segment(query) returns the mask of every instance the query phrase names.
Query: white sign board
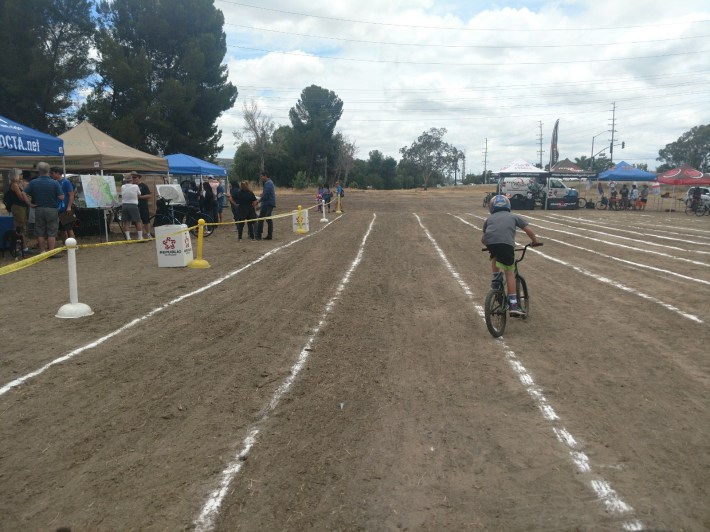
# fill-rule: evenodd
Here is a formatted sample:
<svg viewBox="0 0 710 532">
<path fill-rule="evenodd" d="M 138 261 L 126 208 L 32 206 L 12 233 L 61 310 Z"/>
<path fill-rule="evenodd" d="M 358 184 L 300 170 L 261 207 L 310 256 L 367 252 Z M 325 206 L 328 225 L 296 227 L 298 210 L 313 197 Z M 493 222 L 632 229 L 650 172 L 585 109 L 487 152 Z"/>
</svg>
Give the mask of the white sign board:
<svg viewBox="0 0 710 532">
<path fill-rule="evenodd" d="M 175 184 L 157 184 L 156 189 L 158 196 L 166 200 L 170 200 L 171 204 L 176 205 L 182 205 L 187 204 L 182 189 L 179 185 Z"/>
<path fill-rule="evenodd" d="M 183 267 L 188 265 L 193 259 L 193 253 L 190 235 L 187 229 L 187 225 L 164 225 L 155 227 L 156 243 L 156 248 L 159 267 Z"/>
<path fill-rule="evenodd" d="M 309 227 L 308 210 L 301 210 L 293 212 L 292 219 L 293 231 L 298 233 L 309 232 Z"/>
</svg>

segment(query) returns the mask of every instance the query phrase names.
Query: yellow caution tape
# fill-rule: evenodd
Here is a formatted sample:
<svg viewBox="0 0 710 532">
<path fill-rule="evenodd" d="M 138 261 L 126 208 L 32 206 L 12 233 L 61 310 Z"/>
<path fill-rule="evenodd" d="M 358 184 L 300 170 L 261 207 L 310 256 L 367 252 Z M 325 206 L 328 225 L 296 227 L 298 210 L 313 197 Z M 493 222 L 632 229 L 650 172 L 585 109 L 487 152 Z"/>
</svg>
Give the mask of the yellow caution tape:
<svg viewBox="0 0 710 532">
<path fill-rule="evenodd" d="M 36 256 L 28 258 L 0 268 L 0 275 L 3 275 L 21 270 L 28 267 L 41 262 L 50 257 L 62 252 L 67 249 L 64 245 L 51 251 L 46 252 Z"/>
</svg>

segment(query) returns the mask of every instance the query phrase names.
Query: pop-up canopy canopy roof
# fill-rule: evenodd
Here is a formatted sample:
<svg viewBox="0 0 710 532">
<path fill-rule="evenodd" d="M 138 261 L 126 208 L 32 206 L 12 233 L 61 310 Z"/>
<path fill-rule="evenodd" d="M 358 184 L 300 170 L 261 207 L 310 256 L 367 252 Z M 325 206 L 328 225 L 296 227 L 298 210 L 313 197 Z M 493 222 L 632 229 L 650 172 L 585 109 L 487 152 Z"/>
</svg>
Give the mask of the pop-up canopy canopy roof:
<svg viewBox="0 0 710 532">
<path fill-rule="evenodd" d="M 166 160 L 167 158 L 170 173 L 178 175 L 197 175 L 220 176 L 226 176 L 226 170 L 221 166 L 181 153 L 180 153 L 165 156 Z"/>
</svg>

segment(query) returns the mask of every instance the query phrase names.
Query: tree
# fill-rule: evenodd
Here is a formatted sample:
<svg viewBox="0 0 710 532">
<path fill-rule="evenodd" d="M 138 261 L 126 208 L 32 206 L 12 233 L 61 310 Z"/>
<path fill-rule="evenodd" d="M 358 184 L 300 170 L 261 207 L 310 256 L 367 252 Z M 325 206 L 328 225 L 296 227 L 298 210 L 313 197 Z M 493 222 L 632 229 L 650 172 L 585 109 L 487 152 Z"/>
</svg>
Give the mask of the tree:
<svg viewBox="0 0 710 532">
<path fill-rule="evenodd" d="M 428 188 L 431 177 L 434 173 L 444 174 L 450 165 L 450 160 L 451 146 L 442 140 L 447 131 L 445 128 L 432 128 L 422 133 L 414 143 L 409 147 L 404 147 L 400 149 L 403 161 L 410 164 L 419 170 L 421 173 L 424 189 Z"/>
<path fill-rule="evenodd" d="M 695 127 L 685 133 L 674 142 L 666 145 L 663 149 L 659 150 L 659 156 L 656 160 L 664 162 L 667 167 L 676 167 L 683 164 L 687 164 L 703 172 L 710 172 L 710 124 Z"/>
<path fill-rule="evenodd" d="M 302 90 L 300 98 L 295 107 L 290 109 L 289 116 L 294 132 L 294 148 L 305 156 L 308 178 L 310 178 L 317 157 L 330 157 L 332 161 L 335 155 L 332 140 L 335 128 L 343 110 L 343 101 L 333 92 L 315 85 L 312 85 Z"/>
<path fill-rule="evenodd" d="M 0 32 L 3 36 L 3 49 L 0 58 L 0 108 L 7 117 L 37 129 L 55 134 L 61 133 L 67 129 L 67 122 L 73 121 L 71 110 L 73 103 L 72 96 L 79 85 L 92 71 L 92 64 L 88 54 L 93 44 L 95 25 L 91 15 L 92 3 L 88 0 L 1 0 L 0 5 Z"/>
<path fill-rule="evenodd" d="M 99 11 L 101 27 L 97 41 L 99 57 L 97 70 L 99 77 L 80 113 L 99 128 L 127 144 L 151 153 L 185 152 L 200 158 L 211 158 L 221 151 L 221 133 L 214 122 L 223 112 L 232 107 L 237 95 L 237 88 L 227 81 L 227 68 L 222 64 L 226 51 L 226 38 L 223 31 L 224 19 L 222 12 L 214 8 L 214 0 L 101 0 Z"/>
<path fill-rule="evenodd" d="M 271 143 L 271 138 L 276 128 L 274 121 L 269 117 L 263 116 L 256 103 L 252 100 L 249 105 L 245 101 L 243 104 L 243 114 L 245 125 L 242 129 L 243 133 L 251 137 L 250 144 L 253 150 L 259 157 L 259 169 L 263 172 L 267 152 Z M 238 132 L 233 133 L 238 140 L 242 138 L 242 134 Z"/>
</svg>

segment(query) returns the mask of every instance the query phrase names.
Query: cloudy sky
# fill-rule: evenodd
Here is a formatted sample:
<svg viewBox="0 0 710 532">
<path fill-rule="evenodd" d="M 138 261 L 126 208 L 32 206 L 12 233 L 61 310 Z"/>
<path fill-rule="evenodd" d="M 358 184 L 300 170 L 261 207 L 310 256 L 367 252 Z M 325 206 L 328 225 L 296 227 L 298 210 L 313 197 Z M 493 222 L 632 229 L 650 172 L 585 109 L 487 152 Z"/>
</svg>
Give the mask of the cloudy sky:
<svg viewBox="0 0 710 532">
<path fill-rule="evenodd" d="M 490 1 L 464 0 L 258 0 L 215 0 L 215 6 L 224 13 L 229 76 L 240 92 L 236 105 L 219 119 L 225 148 L 222 157 L 232 157 L 236 149 L 231 132 L 243 128 L 242 104 L 252 100 L 279 125 L 289 125 L 288 114 L 305 87 L 314 84 L 335 92 L 344 102 L 344 113 L 336 128 L 358 146 L 357 158 L 366 159 L 372 149 L 399 160 L 399 149 L 414 142 L 421 133 L 431 128 L 447 128 L 445 140 L 466 153 L 466 173 L 481 173 L 485 167 L 494 171 L 515 159 L 549 163 L 552 128 L 559 118 L 559 159 L 592 155 L 610 144 L 613 117 L 615 141 L 626 145 L 614 147 L 614 162 L 647 163 L 650 170 L 656 169 L 658 151 L 693 127 L 710 123 L 710 2 L 706 0 L 642 0 L 633 3 L 614 0 L 512 0 Z"/>
</svg>

